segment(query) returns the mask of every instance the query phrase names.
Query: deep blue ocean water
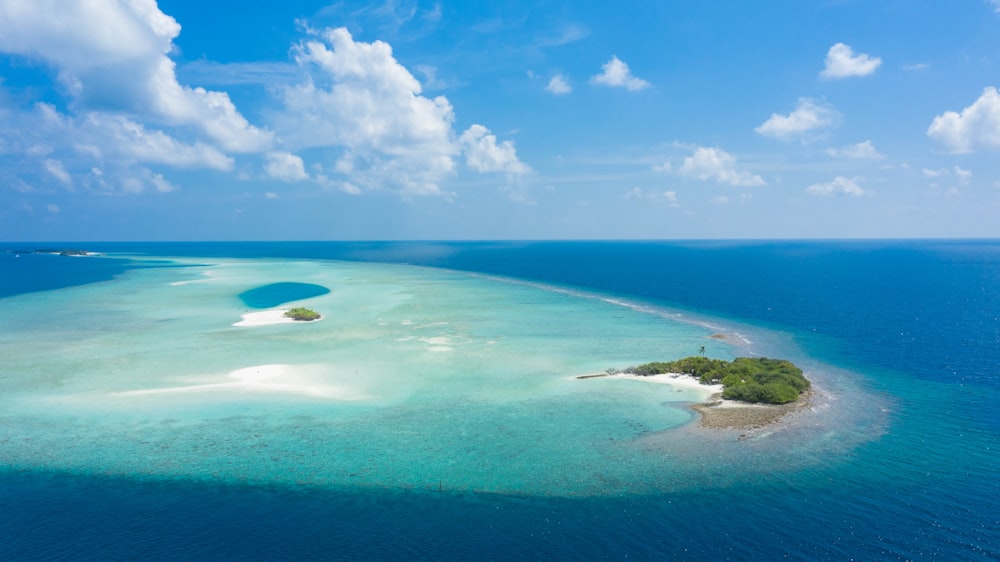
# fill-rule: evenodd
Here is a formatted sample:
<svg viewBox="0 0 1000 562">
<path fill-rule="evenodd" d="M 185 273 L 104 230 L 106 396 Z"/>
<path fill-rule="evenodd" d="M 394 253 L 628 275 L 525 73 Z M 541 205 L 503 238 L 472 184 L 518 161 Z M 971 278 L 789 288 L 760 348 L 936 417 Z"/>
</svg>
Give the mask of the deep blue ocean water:
<svg viewBox="0 0 1000 562">
<path fill-rule="evenodd" d="M 549 556 L 564 559 L 638 558 L 723 559 L 902 559 L 993 560 L 1000 558 L 1000 412 L 994 395 L 1000 390 L 1000 241 L 837 241 L 828 242 L 638 242 L 186 243 L 182 244 L 94 243 L 86 250 L 159 256 L 308 258 L 407 263 L 492 274 L 631 298 L 790 333 L 807 354 L 855 372 L 872 391 L 887 394 L 893 406 L 885 433 L 842 459 L 782 478 L 679 494 L 579 499 L 418 492 L 401 490 L 335 491 L 8 471 L 0 474 L 0 559 L 176 559 L 374 558 L 499 559 Z M 127 260 L 0 254 L 0 296 L 106 280 L 132 266 Z"/>
</svg>

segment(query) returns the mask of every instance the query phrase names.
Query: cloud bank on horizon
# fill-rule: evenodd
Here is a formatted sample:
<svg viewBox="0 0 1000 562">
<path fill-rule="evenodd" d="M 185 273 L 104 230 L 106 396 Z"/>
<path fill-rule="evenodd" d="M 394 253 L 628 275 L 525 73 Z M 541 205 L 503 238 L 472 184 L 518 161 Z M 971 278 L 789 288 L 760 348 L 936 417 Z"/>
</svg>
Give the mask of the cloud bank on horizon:
<svg viewBox="0 0 1000 562">
<path fill-rule="evenodd" d="M 279 206 L 304 218 L 303 224 L 275 225 L 266 238 L 399 238 L 997 236 L 1000 205 L 1000 98 L 995 81 L 1000 54 L 991 38 L 1000 31 L 1000 10 L 994 0 L 950 10 L 954 26 L 927 40 L 940 7 L 912 7 L 913 13 L 879 14 L 875 7 L 731 6 L 734 21 L 767 20 L 794 27 L 824 16 L 821 32 L 762 40 L 707 9 L 659 6 L 623 22 L 616 10 L 576 6 L 541 7 L 516 2 L 499 9 L 414 0 L 381 4 L 316 2 L 311 8 L 273 7 L 228 26 L 224 8 L 182 0 L 96 0 L 85 2 L 0 0 L 0 239 L 171 238 L 181 213 L 200 228 L 190 235 L 219 238 L 260 236 L 252 221 Z M 851 20 L 860 13 L 892 26 L 872 32 Z M 317 216 L 342 217 L 324 230 L 314 225 Z M 123 211 L 139 214 L 135 222 L 121 221 Z"/>
</svg>

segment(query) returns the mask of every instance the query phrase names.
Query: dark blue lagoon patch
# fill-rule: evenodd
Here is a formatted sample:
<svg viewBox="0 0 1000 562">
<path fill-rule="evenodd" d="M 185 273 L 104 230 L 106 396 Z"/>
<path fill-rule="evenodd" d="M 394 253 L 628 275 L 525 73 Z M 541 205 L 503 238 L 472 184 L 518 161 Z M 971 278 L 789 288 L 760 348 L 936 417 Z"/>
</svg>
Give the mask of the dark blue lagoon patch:
<svg viewBox="0 0 1000 562">
<path fill-rule="evenodd" d="M 261 286 L 246 291 L 240 294 L 239 298 L 249 307 L 259 309 L 272 308 L 286 303 L 327 294 L 331 290 L 323 285 L 292 282 L 281 282 Z"/>
</svg>

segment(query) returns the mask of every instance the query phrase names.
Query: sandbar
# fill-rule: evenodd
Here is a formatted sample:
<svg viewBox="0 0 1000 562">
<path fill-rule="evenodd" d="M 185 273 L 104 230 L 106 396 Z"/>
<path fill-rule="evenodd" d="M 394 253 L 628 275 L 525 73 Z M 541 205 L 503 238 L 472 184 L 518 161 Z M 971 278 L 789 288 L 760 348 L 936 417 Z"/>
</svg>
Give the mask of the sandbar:
<svg viewBox="0 0 1000 562">
<path fill-rule="evenodd" d="M 240 321 L 233 323 L 232 326 L 241 327 L 253 327 L 271 325 L 297 323 L 304 324 L 322 320 L 322 316 L 315 320 L 305 321 L 295 320 L 284 315 L 289 309 L 284 307 L 283 309 L 267 310 L 243 314 Z"/>
<path fill-rule="evenodd" d="M 229 372 L 227 376 L 233 382 L 220 382 L 129 391 L 116 393 L 121 396 L 151 395 L 224 391 L 301 394 L 314 397 L 343 400 L 363 400 L 368 396 L 341 387 L 329 384 L 325 381 L 323 376 L 307 366 L 297 366 L 282 364 L 268 364 L 248 367 Z"/>
</svg>

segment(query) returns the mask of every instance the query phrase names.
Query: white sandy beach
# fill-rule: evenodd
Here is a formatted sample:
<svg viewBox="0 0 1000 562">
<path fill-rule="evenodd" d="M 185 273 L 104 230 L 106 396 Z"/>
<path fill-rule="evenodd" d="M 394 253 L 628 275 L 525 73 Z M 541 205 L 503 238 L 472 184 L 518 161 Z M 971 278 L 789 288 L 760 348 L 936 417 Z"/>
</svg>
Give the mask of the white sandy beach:
<svg viewBox="0 0 1000 562">
<path fill-rule="evenodd" d="M 644 376 L 625 374 L 617 376 L 628 379 L 642 380 L 642 381 L 660 384 L 668 384 L 672 386 L 688 389 L 692 389 L 703 390 L 711 394 L 721 392 L 723 388 L 722 384 L 708 385 L 702 384 L 698 378 L 686 374 L 672 373 Z"/>
<path fill-rule="evenodd" d="M 704 394 L 703 400 L 708 400 L 712 395 L 722 392 L 723 388 L 722 384 L 708 385 L 702 384 L 697 378 L 690 375 L 677 373 L 670 373 L 646 376 L 642 376 L 622 373 L 610 375 L 606 374 L 598 374 L 578 376 L 573 378 L 607 378 L 631 380 L 655 384 L 664 384 L 672 386 L 678 389 L 699 391 Z"/>
<path fill-rule="evenodd" d="M 253 327 L 271 325 L 295 323 L 300 323 L 304 324 L 322 320 L 322 315 L 319 319 L 311 321 L 297 321 L 283 315 L 290 309 L 284 308 L 285 309 L 268 310 L 243 314 L 240 321 L 233 323 L 232 326 L 241 327 Z"/>
</svg>

